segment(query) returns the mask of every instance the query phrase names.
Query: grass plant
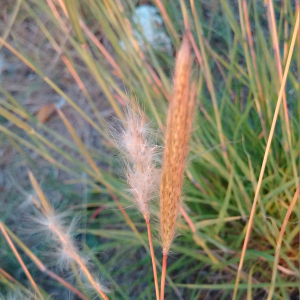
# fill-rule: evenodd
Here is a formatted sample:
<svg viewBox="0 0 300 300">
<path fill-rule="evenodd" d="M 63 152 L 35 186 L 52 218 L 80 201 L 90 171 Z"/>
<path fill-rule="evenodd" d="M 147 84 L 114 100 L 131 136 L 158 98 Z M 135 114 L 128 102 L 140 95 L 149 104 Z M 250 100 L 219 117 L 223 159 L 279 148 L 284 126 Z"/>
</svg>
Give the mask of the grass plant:
<svg viewBox="0 0 300 300">
<path fill-rule="evenodd" d="M 0 210 L 0 299 L 96 299 L 232 299 L 293 299 L 299 292 L 299 211 L 297 207 L 299 188 L 299 2 L 290 0 L 279 1 L 170 1 L 156 0 L 152 3 L 160 12 L 167 32 L 174 48 L 174 56 L 156 49 L 147 39 L 139 23 L 134 22 L 135 6 L 143 3 L 131 0 L 118 1 L 98 0 L 24 0 L 4 4 L 0 36 L 0 138 L 3 146 L 0 159 L 2 196 Z M 45 119 L 40 119 L 39 110 L 51 104 L 53 109 Z M 29 221 L 33 216 L 40 223 L 29 230 Z M 180 234 L 169 251 L 176 228 Z M 149 137 L 149 127 L 155 133 L 153 141 Z M 116 124 L 116 117 L 124 125 L 121 130 Z M 65 268 L 58 262 L 57 257 L 64 258 Z M 119 137 L 110 133 L 114 127 Z"/>
</svg>

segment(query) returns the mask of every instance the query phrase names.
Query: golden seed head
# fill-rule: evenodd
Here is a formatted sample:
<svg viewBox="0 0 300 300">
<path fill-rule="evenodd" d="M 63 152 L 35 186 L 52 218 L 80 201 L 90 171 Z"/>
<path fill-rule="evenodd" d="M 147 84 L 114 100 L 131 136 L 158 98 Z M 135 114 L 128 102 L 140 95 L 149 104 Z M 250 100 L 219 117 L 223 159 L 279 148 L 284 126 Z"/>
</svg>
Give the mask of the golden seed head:
<svg viewBox="0 0 300 300">
<path fill-rule="evenodd" d="M 187 35 L 185 35 L 181 47 L 177 55 L 175 67 L 173 94 L 169 106 L 167 118 L 167 124 L 165 140 L 165 147 L 163 159 L 160 189 L 160 204 L 161 230 L 163 253 L 167 254 L 170 248 L 175 232 L 183 181 L 183 175 L 186 159 L 188 152 L 188 145 L 191 128 L 194 105 L 194 92 L 190 98 L 190 87 L 191 53 L 190 44 Z"/>
</svg>

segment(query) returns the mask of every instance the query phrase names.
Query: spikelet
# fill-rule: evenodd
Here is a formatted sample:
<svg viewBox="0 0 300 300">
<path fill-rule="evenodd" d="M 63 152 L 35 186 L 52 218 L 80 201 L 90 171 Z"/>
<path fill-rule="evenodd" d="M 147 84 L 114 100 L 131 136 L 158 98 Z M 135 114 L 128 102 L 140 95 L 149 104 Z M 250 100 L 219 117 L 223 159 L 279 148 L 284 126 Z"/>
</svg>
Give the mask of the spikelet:
<svg viewBox="0 0 300 300">
<path fill-rule="evenodd" d="M 177 56 L 175 67 L 173 94 L 168 110 L 165 140 L 165 148 L 163 158 L 161 179 L 160 188 L 160 205 L 161 231 L 163 254 L 167 254 L 170 248 L 175 232 L 183 181 L 183 175 L 186 159 L 188 152 L 188 146 L 192 122 L 194 103 L 194 97 L 189 97 L 190 85 L 189 85 L 191 65 L 191 53 L 189 41 L 187 36 L 185 36 Z"/>
<path fill-rule="evenodd" d="M 137 114 L 128 106 L 125 114 L 126 118 L 126 124 L 120 136 L 118 145 L 125 150 L 125 157 L 124 155 L 125 162 L 127 182 L 129 186 L 129 190 L 133 196 L 136 204 L 138 208 L 143 215 L 145 219 L 149 221 L 150 215 L 149 203 L 158 187 L 159 170 L 156 166 L 155 160 L 157 148 L 156 146 L 152 146 L 149 140 L 149 129 L 140 109 L 139 108 Z"/>
</svg>

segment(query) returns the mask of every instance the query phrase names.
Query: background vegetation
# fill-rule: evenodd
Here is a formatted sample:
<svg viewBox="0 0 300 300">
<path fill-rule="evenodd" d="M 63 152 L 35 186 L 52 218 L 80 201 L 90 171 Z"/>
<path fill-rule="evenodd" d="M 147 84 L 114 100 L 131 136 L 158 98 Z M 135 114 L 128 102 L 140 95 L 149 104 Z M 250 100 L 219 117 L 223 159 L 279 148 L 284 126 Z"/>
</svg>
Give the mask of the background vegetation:
<svg viewBox="0 0 300 300">
<path fill-rule="evenodd" d="M 298 185 L 299 153 L 299 34 L 293 47 L 293 32 L 299 25 L 299 8 L 293 0 L 273 1 L 160 1 L 147 2 L 98 0 L 79 1 L 45 0 L 18 0 L 1 4 L 1 58 L 0 93 L 1 182 L 0 293 L 1 299 L 38 299 L 5 234 L 9 236 L 45 299 L 77 299 L 74 293 L 51 275 L 49 271 L 59 275 L 91 300 L 91 291 L 73 268 L 73 276 L 59 269 L 56 262 L 49 257 L 49 245 L 44 237 L 37 238 L 32 233 L 29 218 L 34 213 L 29 203 L 35 192 L 29 181 L 27 170 L 31 170 L 53 207 L 78 219 L 75 237 L 81 252 L 89 254 L 95 271 L 110 290 L 109 299 L 155 299 L 155 293 L 145 224 L 141 215 L 137 213 L 128 194 L 107 124 L 114 125 L 117 118 L 123 120 L 122 107 L 127 99 L 135 98 L 143 107 L 152 127 L 157 130 L 157 141 L 161 145 L 168 103 L 172 89 L 172 77 L 175 58 L 165 52 L 156 50 L 144 39 L 146 47 L 140 47 L 134 32 L 142 29 L 132 21 L 135 5 L 148 4 L 159 6 L 175 54 L 180 45 L 182 34 L 187 30 L 193 47 L 194 59 L 193 72 L 197 85 L 196 108 L 184 189 L 185 209 L 194 224 L 190 227 L 183 219 L 179 224 L 180 232 L 168 261 L 166 299 L 232 299 L 235 283 L 238 288 L 237 299 L 264 299 L 274 287 L 273 299 L 297 299 L 299 280 L 299 212 L 294 197 Z M 238 272 L 248 222 L 254 222 L 243 261 L 242 271 Z M 276 125 L 265 169 L 261 171 L 274 116 Z M 160 274 L 161 250 L 158 232 L 154 241 L 158 269 Z M 276 119 L 276 105 L 281 102 L 280 90 L 285 70 L 287 76 L 278 118 Z M 279 238 L 283 237 L 280 249 L 276 252 Z M 251 215 L 255 197 L 258 203 Z M 154 201 L 152 211 L 158 210 Z M 290 207 L 291 216 L 285 218 Z"/>
</svg>

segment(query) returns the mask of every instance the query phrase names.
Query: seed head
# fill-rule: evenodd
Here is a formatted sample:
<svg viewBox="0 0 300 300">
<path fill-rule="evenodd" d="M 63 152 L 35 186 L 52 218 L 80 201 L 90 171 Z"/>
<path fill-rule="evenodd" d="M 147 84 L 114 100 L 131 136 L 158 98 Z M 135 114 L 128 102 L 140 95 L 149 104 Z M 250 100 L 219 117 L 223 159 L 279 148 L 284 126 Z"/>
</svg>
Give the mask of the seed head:
<svg viewBox="0 0 300 300">
<path fill-rule="evenodd" d="M 176 58 L 174 80 L 173 95 L 169 106 L 167 118 L 167 125 L 165 137 L 165 148 L 163 158 L 161 179 L 160 188 L 160 204 L 161 232 L 163 253 L 167 254 L 170 248 L 175 232 L 181 194 L 182 190 L 183 176 L 188 149 L 188 144 L 190 135 L 194 105 L 194 97 L 190 97 L 190 87 L 191 53 L 190 44 L 187 36 L 185 36 Z"/>
<path fill-rule="evenodd" d="M 133 196 L 136 204 L 138 208 L 146 220 L 150 220 L 150 214 L 149 203 L 158 187 L 159 170 L 156 166 L 157 146 L 150 143 L 150 130 L 140 109 L 139 108 L 137 114 L 128 106 L 125 114 L 126 118 L 126 123 L 120 136 L 118 145 L 123 149 L 125 153 L 124 157 L 125 163 L 127 182 L 129 186 L 129 190 Z"/>
</svg>

